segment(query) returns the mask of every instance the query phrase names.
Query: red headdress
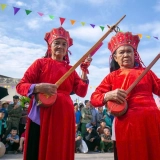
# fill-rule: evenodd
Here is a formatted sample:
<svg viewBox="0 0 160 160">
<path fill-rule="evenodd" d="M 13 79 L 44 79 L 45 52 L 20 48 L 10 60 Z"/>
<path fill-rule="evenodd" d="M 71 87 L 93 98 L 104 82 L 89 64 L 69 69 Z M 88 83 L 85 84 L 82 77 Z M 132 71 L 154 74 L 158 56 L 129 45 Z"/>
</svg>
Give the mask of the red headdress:
<svg viewBox="0 0 160 160">
<path fill-rule="evenodd" d="M 139 67 L 142 67 L 142 63 L 144 65 L 137 51 L 138 45 L 140 41 L 140 39 L 138 35 L 134 35 L 130 32 L 119 32 L 114 36 L 113 36 L 108 44 L 108 49 L 111 51 L 112 55 L 113 55 L 116 50 L 121 46 L 127 45 L 131 46 L 134 50 L 135 56 L 135 60 L 139 65 Z"/>
<path fill-rule="evenodd" d="M 65 39 L 67 41 L 68 47 L 68 48 L 73 45 L 73 41 L 69 34 L 70 33 L 63 28 L 64 27 L 58 27 L 60 28 L 55 28 L 51 30 L 52 31 L 46 33 L 44 38 L 46 41 L 48 45 L 48 49 L 46 53 L 46 56 L 44 57 L 51 57 L 51 45 L 53 41 L 54 40 L 60 38 Z M 68 64 L 69 62 L 68 52 L 64 58 L 64 59 Z"/>
</svg>

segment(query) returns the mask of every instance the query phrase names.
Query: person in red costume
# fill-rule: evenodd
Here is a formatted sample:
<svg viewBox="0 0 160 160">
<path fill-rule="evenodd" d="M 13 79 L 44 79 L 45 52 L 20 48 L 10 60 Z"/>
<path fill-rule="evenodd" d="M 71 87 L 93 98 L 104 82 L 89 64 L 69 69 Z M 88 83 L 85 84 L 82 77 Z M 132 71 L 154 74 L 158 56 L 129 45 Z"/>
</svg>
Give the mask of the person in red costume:
<svg viewBox="0 0 160 160">
<path fill-rule="evenodd" d="M 91 102 L 93 106 L 98 107 L 102 106 L 107 103 L 107 101 L 111 100 L 121 104 L 127 99 L 128 108 L 127 112 L 123 115 L 119 117 L 115 117 L 114 123 L 115 135 L 116 144 L 118 157 L 115 156 L 115 159 L 122 160 L 158 160 L 160 157 L 160 112 L 157 107 L 152 93 L 160 96 L 160 79 L 150 70 L 136 86 L 127 96 L 126 91 L 129 87 L 137 78 L 144 70 L 143 64 L 137 51 L 138 44 L 140 40 L 138 35 L 134 35 L 130 32 L 119 32 L 114 36 L 113 36 L 108 44 L 108 47 L 111 52 L 111 61 L 110 72 L 91 95 Z"/>
<path fill-rule="evenodd" d="M 29 109 L 29 117 L 26 128 L 25 146 L 24 153 L 24 160 L 52 160 L 50 159 L 59 160 L 74 160 L 75 138 L 75 116 L 73 103 L 70 97 L 70 93 L 73 91 L 75 93 L 79 96 L 84 97 L 87 92 L 89 80 L 88 80 L 86 72 L 89 65 L 92 59 L 89 57 L 85 58 L 88 65 L 84 65 L 81 78 L 78 75 L 74 70 L 69 77 L 57 88 L 55 84 L 71 67 L 69 64 L 68 49 L 73 43 L 68 31 L 61 27 L 50 30 L 52 31 L 45 34 L 45 39 L 48 44 L 48 49 L 45 57 L 38 59 L 28 68 L 23 77 L 17 85 L 16 88 L 18 93 L 22 95 L 31 97 L 31 101 Z M 48 107 L 40 107 L 36 106 L 35 93 L 44 93 L 50 95 L 57 93 L 57 98 L 55 102 L 52 106 Z"/>
</svg>

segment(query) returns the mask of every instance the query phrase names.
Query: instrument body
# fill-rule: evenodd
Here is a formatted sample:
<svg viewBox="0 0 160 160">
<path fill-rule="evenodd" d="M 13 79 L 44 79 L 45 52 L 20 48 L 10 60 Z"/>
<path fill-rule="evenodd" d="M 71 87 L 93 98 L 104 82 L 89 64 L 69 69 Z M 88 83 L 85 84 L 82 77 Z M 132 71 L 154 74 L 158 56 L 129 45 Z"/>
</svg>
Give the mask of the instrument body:
<svg viewBox="0 0 160 160">
<path fill-rule="evenodd" d="M 44 94 L 42 93 L 38 93 L 40 94 L 36 94 L 35 97 L 37 104 L 37 106 L 42 107 L 48 107 L 52 106 L 55 102 L 57 98 L 57 94 L 49 95 Z"/>
<path fill-rule="evenodd" d="M 119 104 L 118 104 L 113 101 L 108 101 L 107 104 L 108 111 L 113 115 L 117 117 L 120 116 L 121 116 L 126 113 L 126 112 L 128 108 L 127 101 L 123 102 L 125 103 Z"/>
</svg>

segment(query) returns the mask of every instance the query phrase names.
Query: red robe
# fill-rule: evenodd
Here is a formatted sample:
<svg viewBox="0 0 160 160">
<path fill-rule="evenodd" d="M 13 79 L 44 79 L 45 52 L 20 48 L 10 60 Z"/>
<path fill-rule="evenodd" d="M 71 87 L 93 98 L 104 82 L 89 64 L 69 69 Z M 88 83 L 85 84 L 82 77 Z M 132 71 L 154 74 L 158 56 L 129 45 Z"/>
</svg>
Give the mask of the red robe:
<svg viewBox="0 0 160 160">
<path fill-rule="evenodd" d="M 160 112 L 157 107 L 154 99 L 152 93 L 160 96 L 160 79 L 150 70 L 144 77 L 130 93 L 127 98 L 128 108 L 127 113 L 120 117 L 116 117 L 115 122 L 115 128 L 116 140 L 118 156 L 118 160 L 160 160 Z M 145 69 L 133 69 L 129 69 L 123 70 L 119 69 L 111 73 L 107 76 L 104 79 L 94 92 L 91 97 L 91 103 L 96 107 L 104 105 L 103 100 L 105 93 L 116 89 L 121 87 L 126 76 L 126 80 L 123 90 L 127 90 L 129 87 L 142 72 Z"/>
<path fill-rule="evenodd" d="M 70 97 L 70 93 L 73 91 L 75 93 L 79 96 L 84 97 L 87 92 L 88 85 L 79 78 L 79 77 L 75 70 L 59 87 L 57 91 L 57 97 L 56 101 L 53 106 L 47 108 L 43 107 L 40 108 L 40 130 L 39 147 L 38 156 L 37 160 L 52 160 L 50 159 L 59 160 L 74 160 L 75 130 L 75 117 L 73 103 Z M 71 67 L 64 62 L 59 62 L 50 58 L 43 58 L 35 61 L 28 69 L 25 73 L 24 76 L 17 86 L 17 92 L 23 96 L 27 96 L 29 89 L 32 84 L 41 83 L 41 82 L 46 83 L 54 83 L 60 79 Z M 28 135 L 30 131 L 30 126 L 31 120 L 29 119 L 26 130 L 25 150 L 24 155 L 24 160 L 29 160 L 25 157 L 27 157 L 27 147 L 29 139 L 28 140 Z"/>
</svg>

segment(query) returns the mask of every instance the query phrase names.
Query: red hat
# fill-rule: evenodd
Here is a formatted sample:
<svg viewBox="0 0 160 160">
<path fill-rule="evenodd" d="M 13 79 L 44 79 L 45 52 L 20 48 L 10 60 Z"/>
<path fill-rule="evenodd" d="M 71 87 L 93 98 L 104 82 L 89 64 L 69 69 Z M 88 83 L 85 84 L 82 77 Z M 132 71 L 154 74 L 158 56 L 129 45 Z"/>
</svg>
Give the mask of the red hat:
<svg viewBox="0 0 160 160">
<path fill-rule="evenodd" d="M 69 32 L 64 29 L 63 27 L 58 27 L 60 28 L 55 28 L 53 29 L 49 32 L 47 32 L 44 38 L 48 44 L 48 45 L 52 45 L 50 44 L 54 41 L 53 40 L 60 38 L 62 38 L 66 40 L 68 44 L 68 48 L 69 47 L 73 45 L 73 41 L 72 38 L 70 38 Z"/>
<path fill-rule="evenodd" d="M 108 48 L 111 52 L 112 54 L 121 46 L 125 45 L 129 45 L 135 49 L 137 52 L 137 48 L 140 40 L 138 35 L 132 35 L 132 33 L 131 32 L 127 32 L 123 33 L 124 32 L 119 32 L 114 36 L 113 36 L 108 44 Z"/>
<path fill-rule="evenodd" d="M 46 41 L 48 45 L 48 49 L 46 53 L 45 58 L 47 57 L 51 57 L 51 43 L 52 45 L 53 40 L 60 38 L 62 38 L 66 40 L 68 45 L 68 48 L 73 45 L 73 40 L 70 36 L 68 31 L 67 31 L 62 27 L 58 27 L 60 28 L 55 28 L 51 30 L 52 31 L 46 33 L 44 38 Z M 64 61 L 69 64 L 70 63 L 68 53 L 67 53 L 65 57 L 64 56 Z M 70 53 L 71 54 L 69 50 L 68 52 Z"/>
</svg>

